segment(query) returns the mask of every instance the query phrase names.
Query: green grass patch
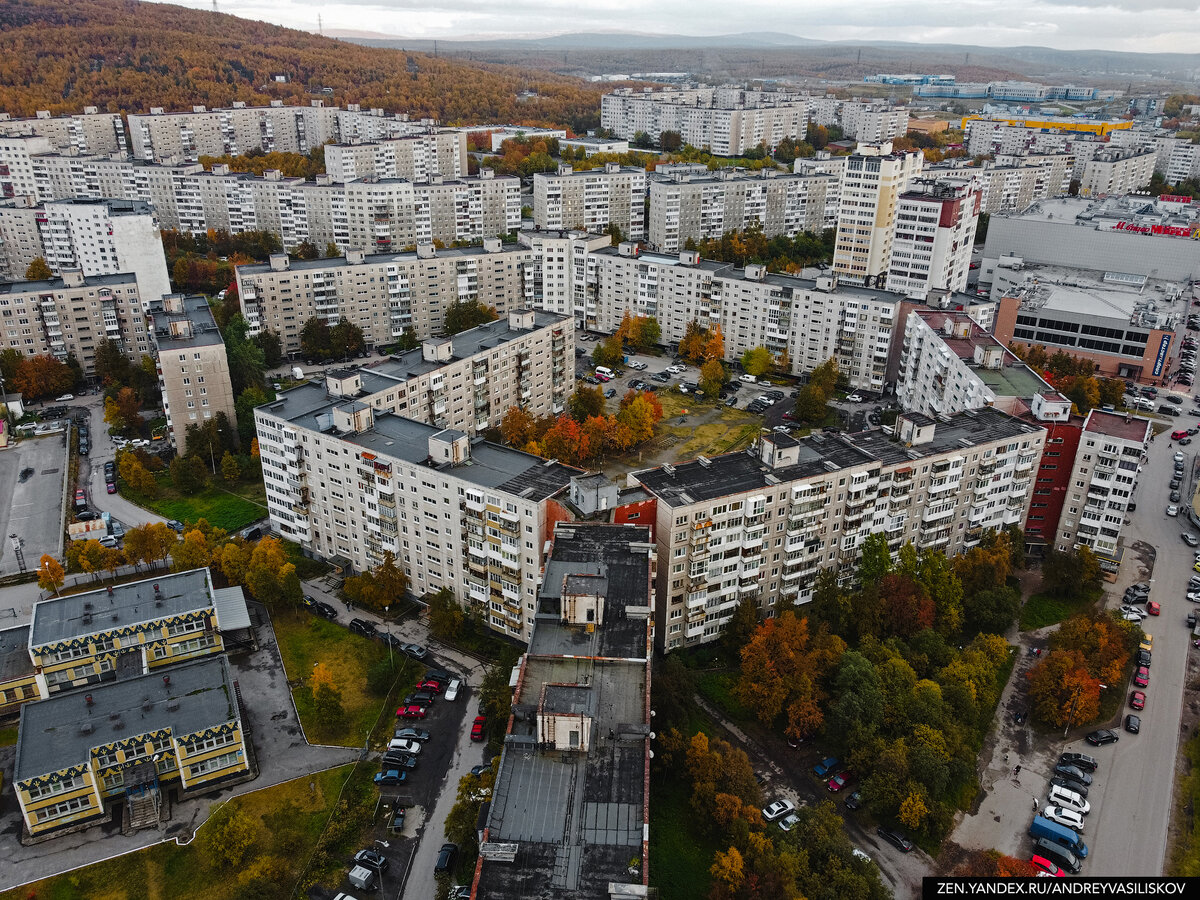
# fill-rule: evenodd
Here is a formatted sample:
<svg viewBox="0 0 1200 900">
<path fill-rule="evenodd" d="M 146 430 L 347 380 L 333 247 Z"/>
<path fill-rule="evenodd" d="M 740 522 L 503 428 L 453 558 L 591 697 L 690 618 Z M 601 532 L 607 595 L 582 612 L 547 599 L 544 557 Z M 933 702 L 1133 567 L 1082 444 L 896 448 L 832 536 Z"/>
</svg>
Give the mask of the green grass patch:
<svg viewBox="0 0 1200 900">
<path fill-rule="evenodd" d="M 298 577 L 305 581 L 321 577 L 332 571 L 332 567 L 326 562 L 308 557 L 304 555 L 300 546 L 292 541 L 282 539 L 281 543 L 288 560 L 296 566 Z"/>
<path fill-rule="evenodd" d="M 17 726 L 0 728 L 0 746 L 13 746 L 17 743 L 18 731 Z"/>
<path fill-rule="evenodd" d="M 738 678 L 737 672 L 719 671 L 702 672 L 697 676 L 696 685 L 698 693 L 720 709 L 732 719 L 739 722 L 749 722 L 755 719 L 754 713 L 733 695 L 733 690 Z"/>
<path fill-rule="evenodd" d="M 346 746 L 363 746 L 380 717 L 386 698 L 369 690 L 367 676 L 373 665 L 388 658 L 388 649 L 380 643 L 352 633 L 342 626 L 301 612 L 277 612 L 273 621 L 282 658 L 292 685 L 296 706 L 306 734 L 311 741 Z M 313 668 L 321 662 L 332 675 L 335 688 L 340 692 L 345 716 L 345 728 L 335 731 L 329 729 L 318 719 L 309 687 Z"/>
<path fill-rule="evenodd" d="M 1184 746 L 1185 772 L 1181 775 L 1174 796 L 1174 821 L 1173 838 L 1166 875 L 1173 876 L 1195 877 L 1200 875 L 1200 819 L 1195 812 L 1200 809 L 1200 732 L 1196 732 Z"/>
<path fill-rule="evenodd" d="M 322 867 L 311 874 L 332 884 L 345 870 L 344 856 L 351 855 L 362 829 L 369 824 L 371 807 L 362 808 L 371 797 L 368 766 L 345 766 L 237 797 L 221 808 L 222 814 L 233 814 L 251 826 L 251 844 L 241 865 L 225 865 L 204 853 L 205 825 L 201 827 L 195 843 L 183 848 L 170 841 L 0 894 L 0 900 L 28 900 L 32 898 L 60 900 L 238 900 L 255 879 L 268 879 L 279 897 L 288 897 L 314 852 Z M 355 830 L 353 835 L 331 827 L 325 832 L 344 786 L 347 811 L 345 818 Z M 327 836 L 318 854 L 318 842 L 324 832 Z M 336 854 L 337 867 L 331 866 Z"/>
<path fill-rule="evenodd" d="M 1019 630 L 1024 631 L 1033 630 L 1060 623 L 1071 617 L 1088 609 L 1100 596 L 1100 592 L 1073 599 L 1054 597 L 1044 593 L 1038 593 L 1031 596 L 1022 607 L 1019 622 Z"/>
<path fill-rule="evenodd" d="M 650 885 L 658 889 L 660 900 L 694 900 L 708 895 L 711 887 L 710 867 L 717 851 L 726 849 L 706 835 L 700 834 L 691 826 L 696 817 L 690 803 L 686 774 L 682 772 L 651 779 L 649 875 Z"/>
<path fill-rule="evenodd" d="M 213 483 L 200 493 L 184 496 L 174 488 L 165 473 L 158 473 L 159 495 L 153 499 L 133 491 L 126 482 L 120 480 L 120 491 L 125 498 L 168 519 L 175 519 L 185 523 L 194 523 L 203 517 L 211 525 L 233 533 L 265 517 L 268 511 L 265 501 L 265 489 L 260 479 L 252 483 L 240 483 L 228 488 Z"/>
</svg>

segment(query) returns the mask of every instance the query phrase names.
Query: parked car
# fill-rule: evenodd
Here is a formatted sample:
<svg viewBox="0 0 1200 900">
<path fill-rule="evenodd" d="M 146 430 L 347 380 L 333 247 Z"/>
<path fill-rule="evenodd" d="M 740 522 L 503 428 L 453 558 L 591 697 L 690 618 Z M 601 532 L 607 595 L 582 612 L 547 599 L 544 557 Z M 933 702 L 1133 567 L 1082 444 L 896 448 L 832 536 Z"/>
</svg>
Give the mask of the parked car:
<svg viewBox="0 0 1200 900">
<path fill-rule="evenodd" d="M 396 752 L 387 752 L 381 761 L 385 769 L 411 770 L 417 767 L 418 762 L 416 757 Z"/>
<path fill-rule="evenodd" d="M 354 633 L 367 637 L 376 637 L 377 631 L 373 623 L 360 618 L 354 618 L 349 623 L 349 630 Z"/>
<path fill-rule="evenodd" d="M 1060 764 L 1055 766 L 1054 773 L 1059 776 L 1065 778 L 1069 781 L 1073 781 L 1084 786 L 1090 786 L 1092 782 L 1091 775 L 1085 772 L 1077 767 L 1069 765 Z"/>
<path fill-rule="evenodd" d="M 1136 653 L 1136 664 L 1140 666 L 1150 667 L 1152 662 L 1152 655 L 1151 651 L 1140 649 Z"/>
<path fill-rule="evenodd" d="M 461 680 L 457 679 L 451 680 L 444 693 L 444 699 L 448 701 L 452 701 L 456 700 L 462 684 Z"/>
<path fill-rule="evenodd" d="M 853 778 L 852 773 L 848 771 L 843 771 L 828 781 L 827 788 L 828 792 L 840 792 Z"/>
<path fill-rule="evenodd" d="M 771 822 L 779 819 L 795 811 L 795 804 L 788 800 L 783 799 L 774 801 L 762 809 L 762 815 L 765 821 Z"/>
<path fill-rule="evenodd" d="M 413 740 L 423 742 L 431 739 L 431 734 L 427 729 L 412 727 L 405 727 L 396 730 L 394 737 L 396 738 Z"/>
<path fill-rule="evenodd" d="M 448 873 L 453 866 L 458 849 L 457 845 L 453 843 L 444 843 L 439 851 L 435 865 L 435 873 L 440 874 Z"/>
<path fill-rule="evenodd" d="M 420 755 L 423 745 L 419 742 L 406 739 L 394 738 L 389 742 L 388 751 L 398 751 L 408 755 Z"/>
<path fill-rule="evenodd" d="M 397 709 L 396 717 L 407 719 L 412 719 L 425 718 L 427 714 L 427 707 L 419 704 L 408 704 Z"/>
<path fill-rule="evenodd" d="M 426 679 L 417 684 L 416 690 L 436 695 L 441 694 L 443 689 L 440 681 L 436 679 Z"/>
<path fill-rule="evenodd" d="M 852 792 L 845 798 L 844 803 L 847 809 L 854 810 L 858 810 L 861 806 L 861 801 L 862 799 L 860 790 L 856 790 Z"/>
<path fill-rule="evenodd" d="M 1131 692 L 1129 704 L 1131 708 L 1140 711 L 1144 709 L 1146 697 L 1145 692 L 1136 690 Z"/>
<path fill-rule="evenodd" d="M 373 869 L 377 872 L 383 872 L 389 867 L 389 860 L 377 851 L 372 849 L 364 849 L 355 854 L 352 861 L 356 864 Z"/>
<path fill-rule="evenodd" d="M 1085 827 L 1084 818 L 1079 812 L 1060 805 L 1047 805 L 1042 812 L 1043 817 L 1055 823 L 1082 833 Z"/>
<path fill-rule="evenodd" d="M 904 853 L 910 852 L 914 846 L 902 833 L 897 830 L 881 826 L 877 827 L 877 835 Z"/>
<path fill-rule="evenodd" d="M 824 778 L 839 765 L 839 760 L 835 757 L 828 757 L 819 762 L 813 769 L 814 774 L 820 778 Z"/>
<path fill-rule="evenodd" d="M 781 829 L 786 832 L 790 832 L 800 821 L 800 817 L 794 813 L 787 816 L 778 823 Z"/>
<path fill-rule="evenodd" d="M 1140 717 L 1133 714 L 1127 714 L 1124 721 L 1124 727 L 1127 732 L 1137 734 L 1140 732 Z"/>
<path fill-rule="evenodd" d="M 69 393 L 65 393 L 54 399 L 56 403 L 71 401 L 75 399 L 74 395 Z"/>
<path fill-rule="evenodd" d="M 1030 861 L 1037 870 L 1050 876 L 1061 877 L 1065 877 L 1065 871 L 1060 867 L 1046 858 L 1033 854 Z"/>
<path fill-rule="evenodd" d="M 1185 544 L 1193 548 L 1200 546 L 1200 540 L 1195 535 L 1185 532 L 1181 534 L 1181 538 Z"/>
<path fill-rule="evenodd" d="M 1049 791 L 1049 800 L 1052 804 L 1064 806 L 1086 815 L 1090 812 L 1090 805 L 1086 799 L 1086 790 L 1072 784 L 1059 784 L 1057 779 L 1053 779 Z"/>
<path fill-rule="evenodd" d="M 428 654 L 427 649 L 420 645 L 413 643 L 408 643 L 401 646 L 404 653 L 414 659 L 419 660 L 423 660 Z"/>
<path fill-rule="evenodd" d="M 1108 729 L 1101 729 L 1089 733 L 1085 739 L 1088 743 L 1094 746 L 1102 746 L 1111 743 L 1116 743 L 1119 739 L 1119 735 Z"/>
<path fill-rule="evenodd" d="M 1046 838 L 1036 838 L 1033 843 L 1033 848 L 1035 854 L 1051 860 L 1064 868 L 1072 874 L 1078 874 L 1081 869 L 1080 861 L 1071 851 L 1059 844 Z"/>
<path fill-rule="evenodd" d="M 377 773 L 374 777 L 374 782 L 380 786 L 392 786 L 402 784 L 407 778 L 407 773 L 392 769 Z"/>
<path fill-rule="evenodd" d="M 167 526 L 178 533 L 182 534 L 184 527 L 183 523 L 173 519 L 166 522 Z"/>
<path fill-rule="evenodd" d="M 480 715 L 475 717 L 471 728 L 471 732 L 470 736 L 472 741 L 482 741 L 484 738 L 484 730 L 487 720 L 485 716 Z"/>
<path fill-rule="evenodd" d="M 1059 760 L 1059 764 L 1074 766 L 1084 771 L 1091 772 L 1095 772 L 1099 765 L 1098 761 L 1094 758 L 1086 754 L 1075 752 L 1065 752 L 1060 755 Z"/>
</svg>

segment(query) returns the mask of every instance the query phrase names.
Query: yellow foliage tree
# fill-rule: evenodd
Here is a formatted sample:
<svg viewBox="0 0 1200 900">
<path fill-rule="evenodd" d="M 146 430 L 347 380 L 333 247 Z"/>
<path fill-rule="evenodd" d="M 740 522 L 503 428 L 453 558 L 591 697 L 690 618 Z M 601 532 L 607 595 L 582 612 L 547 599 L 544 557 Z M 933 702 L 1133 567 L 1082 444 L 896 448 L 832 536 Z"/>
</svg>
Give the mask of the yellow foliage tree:
<svg viewBox="0 0 1200 900">
<path fill-rule="evenodd" d="M 65 578 L 65 573 L 61 564 L 53 557 L 48 554 L 43 554 L 39 561 L 38 578 L 38 585 L 43 590 L 56 592 L 63 583 Z"/>
<path fill-rule="evenodd" d="M 929 812 L 928 808 L 921 794 L 915 790 L 910 792 L 901 804 L 898 817 L 902 823 L 913 829 L 918 829 Z"/>
</svg>

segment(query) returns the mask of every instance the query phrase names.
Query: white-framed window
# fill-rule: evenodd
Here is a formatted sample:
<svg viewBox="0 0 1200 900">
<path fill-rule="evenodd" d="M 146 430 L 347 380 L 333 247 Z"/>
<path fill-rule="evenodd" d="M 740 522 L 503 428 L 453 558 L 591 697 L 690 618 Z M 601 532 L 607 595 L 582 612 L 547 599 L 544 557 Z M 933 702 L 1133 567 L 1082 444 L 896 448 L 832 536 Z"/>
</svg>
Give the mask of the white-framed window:
<svg viewBox="0 0 1200 900">
<path fill-rule="evenodd" d="M 82 778 L 73 776 L 44 784 L 29 787 L 28 793 L 31 800 L 35 800 L 71 791 L 86 785 Z"/>
<path fill-rule="evenodd" d="M 36 810 L 34 814 L 36 819 L 39 823 L 67 816 L 91 806 L 91 795 L 74 798 L 43 808 Z"/>
<path fill-rule="evenodd" d="M 190 777 L 198 777 L 214 771 L 231 767 L 239 763 L 241 751 L 232 751 L 221 755 L 204 760 L 189 766 Z"/>
</svg>

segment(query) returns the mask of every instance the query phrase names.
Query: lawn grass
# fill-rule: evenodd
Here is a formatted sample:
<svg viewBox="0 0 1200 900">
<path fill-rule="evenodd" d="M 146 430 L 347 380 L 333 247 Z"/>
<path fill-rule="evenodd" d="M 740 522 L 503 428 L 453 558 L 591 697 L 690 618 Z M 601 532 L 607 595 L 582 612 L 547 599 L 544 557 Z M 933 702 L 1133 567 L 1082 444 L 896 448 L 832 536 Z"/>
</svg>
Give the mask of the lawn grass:
<svg viewBox="0 0 1200 900">
<path fill-rule="evenodd" d="M 733 695 L 732 690 L 738 679 L 737 673 L 728 671 L 708 671 L 697 674 L 696 685 L 698 693 L 721 710 L 736 722 L 745 723 L 757 720 L 754 713 Z"/>
<path fill-rule="evenodd" d="M 1044 593 L 1038 593 L 1031 596 L 1021 609 L 1019 630 L 1024 631 L 1034 630 L 1062 622 L 1074 615 L 1083 612 L 1097 600 L 1101 594 L 1097 593 L 1074 599 L 1069 599 L 1054 597 Z"/>
<path fill-rule="evenodd" d="M 164 472 L 156 475 L 160 492 L 156 498 L 146 497 L 131 489 L 124 480 L 120 480 L 120 491 L 125 498 L 166 518 L 192 524 L 204 517 L 210 525 L 233 533 L 265 517 L 268 511 L 265 501 L 265 489 L 261 480 L 237 484 L 228 489 L 213 483 L 200 493 L 184 496 L 176 490 Z"/>
<path fill-rule="evenodd" d="M 234 798 L 228 803 L 228 812 L 242 816 L 253 828 L 253 841 L 242 866 L 227 867 L 207 857 L 202 849 L 204 830 L 202 825 L 195 842 L 185 848 L 169 842 L 101 862 L 86 868 L 0 893 L 0 900 L 157 900 L 236 900 L 246 879 L 270 872 L 280 897 L 291 896 L 292 888 L 310 858 L 348 780 L 352 778 L 351 788 L 371 776 L 366 767 L 343 766 Z M 341 853 L 352 842 L 341 836 L 337 846 L 326 848 Z M 335 877 L 332 871 L 320 872 L 325 879 Z M 355 823 L 368 824 L 365 817 L 357 817 Z"/>
<path fill-rule="evenodd" d="M 1174 793 L 1174 805 L 1173 816 L 1175 820 L 1174 837 L 1170 850 L 1166 874 L 1170 876 L 1200 876 L 1200 819 L 1195 812 L 1200 806 L 1200 733 L 1196 733 L 1185 745 L 1183 751 L 1185 770 Z"/>
<path fill-rule="evenodd" d="M 696 817 L 691 807 L 686 773 L 678 772 L 653 779 L 651 784 L 649 872 L 650 886 L 658 888 L 660 900 L 691 900 L 708 896 L 711 885 L 709 870 L 716 852 L 724 848 L 692 827 Z"/>
<path fill-rule="evenodd" d="M 347 725 L 340 733 L 331 733 L 318 722 L 310 692 L 303 687 L 293 687 L 293 695 L 301 722 L 310 741 L 345 746 L 364 746 L 379 717 L 386 699 L 371 693 L 367 685 L 367 674 L 373 664 L 388 657 L 388 649 L 381 643 L 352 633 L 344 627 L 319 618 L 296 612 L 275 613 L 274 628 L 289 680 L 295 685 L 302 682 L 307 686 L 310 672 L 319 661 L 332 673 L 336 689 L 340 692 Z"/>
<path fill-rule="evenodd" d="M 0 746 L 13 746 L 17 743 L 18 731 L 17 726 L 0 728 Z"/>
<path fill-rule="evenodd" d="M 300 546 L 291 541 L 282 538 L 281 543 L 288 561 L 295 565 L 298 577 L 303 581 L 311 580 L 325 575 L 332 571 L 332 566 L 325 562 L 304 555 Z"/>
</svg>

